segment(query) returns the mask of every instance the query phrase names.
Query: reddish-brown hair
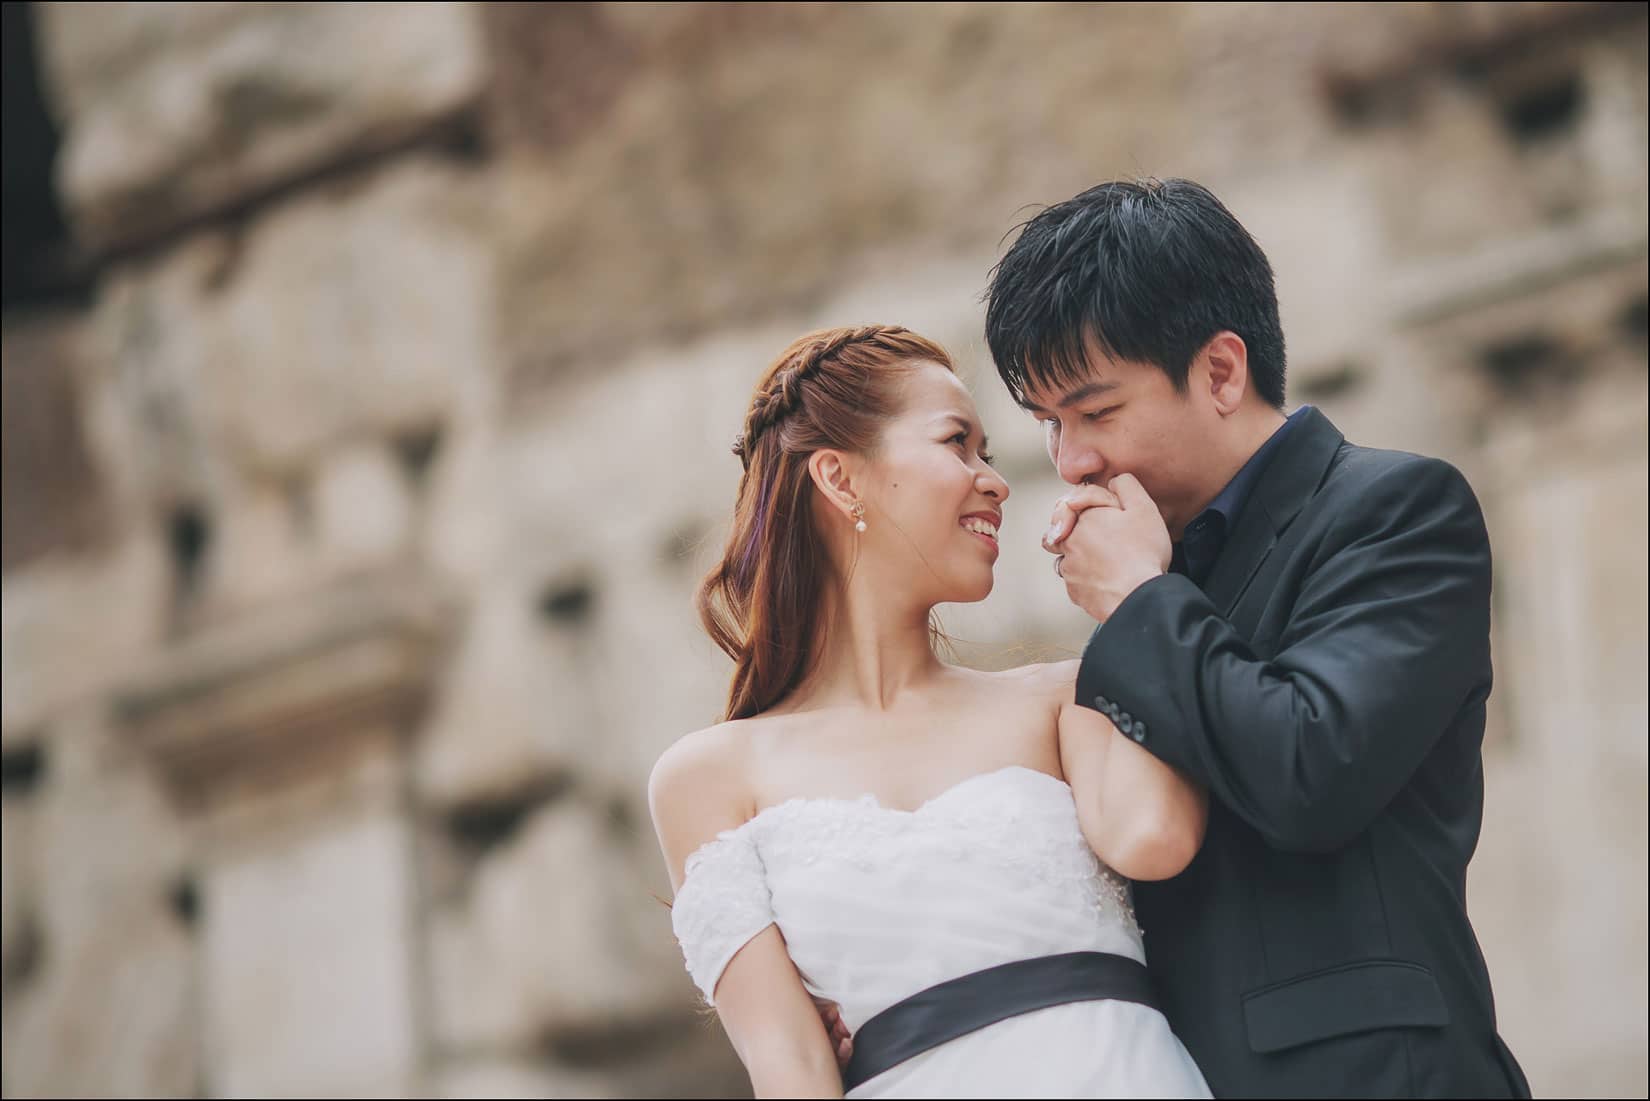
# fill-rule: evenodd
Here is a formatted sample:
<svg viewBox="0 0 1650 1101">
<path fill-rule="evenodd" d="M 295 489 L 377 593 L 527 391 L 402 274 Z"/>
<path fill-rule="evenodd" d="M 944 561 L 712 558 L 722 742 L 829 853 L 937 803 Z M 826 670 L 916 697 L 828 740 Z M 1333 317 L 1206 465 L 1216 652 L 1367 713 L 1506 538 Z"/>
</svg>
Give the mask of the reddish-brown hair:
<svg viewBox="0 0 1650 1101">
<path fill-rule="evenodd" d="M 725 553 L 699 585 L 694 600 L 707 633 L 735 662 L 725 719 L 746 718 L 770 708 L 796 688 L 810 667 L 826 583 L 832 567 L 814 521 L 808 458 L 825 447 L 868 455 L 875 451 L 883 424 L 898 413 L 900 381 L 911 368 L 928 361 L 955 370 L 942 347 L 899 326 L 867 326 L 810 332 L 789 345 L 760 377 L 734 451 L 745 465 Z"/>
</svg>

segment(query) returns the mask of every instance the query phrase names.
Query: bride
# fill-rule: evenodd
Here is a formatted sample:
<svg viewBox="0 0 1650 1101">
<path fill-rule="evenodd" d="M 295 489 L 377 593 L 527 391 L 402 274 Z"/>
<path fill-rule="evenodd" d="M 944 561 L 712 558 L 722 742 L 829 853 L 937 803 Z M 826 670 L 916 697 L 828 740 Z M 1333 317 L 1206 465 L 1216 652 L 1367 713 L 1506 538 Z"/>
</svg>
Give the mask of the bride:
<svg viewBox="0 0 1650 1101">
<path fill-rule="evenodd" d="M 1073 703 L 1076 661 L 989 673 L 944 664 L 934 652 L 930 613 L 938 603 L 982 600 L 991 590 L 1007 484 L 993 469 L 974 404 L 942 348 L 900 327 L 875 326 L 814 332 L 794 342 L 761 377 L 734 450 L 745 466 L 726 554 L 701 584 L 697 603 L 708 633 L 736 662 L 724 722 L 680 739 L 659 758 L 649 782 L 650 809 L 675 893 L 672 923 L 692 978 L 718 1014 L 759 1096 L 1208 1097 L 1203 1077 L 1154 1004 L 1126 880 L 1171 878 L 1188 864 L 1203 841 L 1205 795 L 1123 735 L 1108 717 Z M 845 1070 L 815 1002 L 833 1003 L 853 1041 Z"/>
</svg>

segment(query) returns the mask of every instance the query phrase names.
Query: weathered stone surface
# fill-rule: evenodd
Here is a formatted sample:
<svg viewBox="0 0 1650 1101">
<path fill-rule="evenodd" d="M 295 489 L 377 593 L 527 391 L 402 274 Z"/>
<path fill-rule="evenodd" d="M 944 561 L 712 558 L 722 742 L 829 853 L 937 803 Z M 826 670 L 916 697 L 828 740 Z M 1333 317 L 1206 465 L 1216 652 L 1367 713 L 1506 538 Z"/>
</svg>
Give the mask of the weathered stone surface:
<svg viewBox="0 0 1650 1101">
<path fill-rule="evenodd" d="M 1172 106 L 1190 74 L 1176 38 L 1181 9 L 1059 7 L 1027 20 L 1006 9 L 961 5 L 926 9 L 919 29 L 900 6 L 811 10 L 795 26 L 758 20 L 723 33 L 710 6 L 654 37 L 631 40 L 637 56 L 604 114 L 605 125 L 577 143 L 506 163 L 500 215 L 505 227 L 507 358 L 518 386 L 530 388 L 571 367 L 599 365 L 631 347 L 816 305 L 868 258 L 920 237 L 936 249 L 991 249 L 1025 204 L 1065 197 L 1085 183 L 1137 164 L 1155 164 L 1179 146 L 1192 120 Z M 1039 80 L 1028 83 L 1021 75 L 1027 58 L 1036 58 Z M 1122 97 L 1132 106 L 1123 112 L 1094 109 Z M 725 56 L 726 64 L 703 64 L 706 51 Z"/>
<path fill-rule="evenodd" d="M 324 572 L 338 574 L 391 562 L 410 550 L 414 509 L 405 473 L 398 467 L 388 445 L 359 443 L 343 447 L 325 459 L 313 486 L 312 522 Z"/>
<path fill-rule="evenodd" d="M 90 444 L 121 514 L 144 524 L 166 525 L 184 508 L 199 516 L 206 535 L 188 601 L 209 615 L 292 595 L 309 582 L 406 555 L 415 521 L 419 477 L 400 451 L 424 437 L 434 464 L 444 423 L 473 424 L 492 386 L 485 374 L 468 368 L 487 361 L 491 327 L 490 267 L 476 229 L 469 177 L 414 160 L 358 193 L 296 204 L 266 227 L 239 238 L 207 234 L 151 264 L 124 270 L 104 282 L 87 341 L 93 382 L 86 412 Z"/>
<path fill-rule="evenodd" d="M 131 744 L 149 757 L 183 807 L 193 809 L 217 807 L 317 774 L 344 773 L 352 762 L 394 744 L 420 716 L 440 656 L 447 609 L 437 585 L 419 573 L 406 571 L 369 575 L 201 631 L 122 681 L 113 695 L 113 711 Z"/>
<path fill-rule="evenodd" d="M 468 901 L 432 914 L 431 948 L 435 990 L 435 1021 L 442 1046 L 457 1053 L 495 1050 L 560 1036 L 601 1033 L 689 1003 L 686 974 L 669 933 L 668 910 L 649 896 L 633 849 L 604 823 L 599 810 L 569 797 L 533 815 L 514 838 L 477 869 Z"/>
<path fill-rule="evenodd" d="M 215 465 L 284 475 L 303 470 L 328 447 L 363 435 L 387 437 L 441 423 L 448 408 L 464 403 L 465 378 L 490 358 L 492 320 L 491 271 L 472 175 L 415 158 L 353 191 L 324 193 L 289 204 L 237 237 L 204 236 L 151 265 L 121 272 L 102 294 L 95 313 L 111 408 L 105 414 L 112 449 L 162 468 L 151 475 L 148 496 L 213 491 L 223 480 Z"/>
<path fill-rule="evenodd" d="M 405 824 L 388 815 L 372 814 L 318 823 L 305 840 L 218 854 L 203 873 L 202 985 L 206 1015 L 206 1038 L 213 1055 L 210 1090 L 226 1096 L 407 1096 L 416 1084 L 419 1040 L 416 1013 L 418 980 L 409 948 L 413 934 L 410 839 Z"/>
<path fill-rule="evenodd" d="M 168 563 L 156 533 L 140 531 L 94 557 L 42 559 L 24 570 L 7 572 L 0 586 L 0 680 L 5 686 L 0 712 L 0 729 L 8 746 L 19 736 L 32 735 L 41 723 L 64 708 L 97 696 L 125 671 L 132 669 L 162 636 L 170 593 Z"/>
<path fill-rule="evenodd" d="M 420 792 L 438 808 L 507 796 L 539 779 L 576 770 L 582 764 L 587 740 L 558 720 L 583 708 L 581 694 L 558 703 L 543 681 L 555 677 L 555 670 L 545 663 L 530 593 L 499 586 L 481 594 L 465 620 L 463 636 L 456 642 L 453 662 L 419 742 L 417 775 Z"/>
<path fill-rule="evenodd" d="M 251 194 L 392 143 L 451 116 L 478 100 L 485 70 L 476 12 L 464 4 L 438 3 L 387 10 L 336 4 L 63 4 L 43 4 L 43 36 L 53 91 L 69 123 L 58 179 L 79 233 L 95 245 L 142 238 L 203 212 L 221 209 Z"/>
<path fill-rule="evenodd" d="M 471 174 L 417 159 L 382 174 L 362 191 L 321 195 L 290 204 L 248 232 L 239 262 L 216 303 L 200 309 L 216 325 L 213 370 L 205 381 L 214 439 L 247 464 L 280 469 L 300 464 L 329 445 L 359 435 L 388 436 L 441 423 L 450 407 L 463 404 L 470 377 L 492 362 L 492 261 L 480 218 L 483 195 Z"/>
<path fill-rule="evenodd" d="M 81 707 L 57 723 L 45 747 L 48 757 L 40 787 L 26 797 L 28 854 L 6 853 L 8 889 L 25 888 L 19 903 L 7 902 L 8 917 L 23 917 L 30 938 L 31 969 L 15 986 L 7 976 L 4 1057 L 6 1092 L 20 1095 L 171 1096 L 193 1094 L 198 1073 L 200 1009 L 195 982 L 195 948 L 172 900 L 187 858 L 182 830 L 154 780 L 102 725 L 93 710 Z M 6 830 L 18 823 L 17 808 L 7 799 Z"/>
<path fill-rule="evenodd" d="M 5 371 L 0 376 L 4 397 L 0 442 L 3 446 L 3 546 L 0 552 L 7 573 L 49 553 L 74 553 L 107 548 L 116 527 L 108 494 L 86 438 L 83 320 L 71 312 L 62 312 L 9 321 L 4 329 Z"/>
<path fill-rule="evenodd" d="M 462 1061 L 445 1067 L 440 1071 L 433 1096 L 452 1099 L 492 1099 L 615 1098 L 629 1095 L 616 1091 L 610 1076 L 597 1073 L 570 1071 L 545 1064 L 533 1064 L 522 1060 L 496 1059 Z"/>
<path fill-rule="evenodd" d="M 0 805 L 0 896 L 0 979 L 9 995 L 14 986 L 22 986 L 37 972 L 40 959 L 40 919 L 36 885 L 39 879 L 30 807 L 25 799 L 8 797 Z"/>
<path fill-rule="evenodd" d="M 143 904 L 103 902 L 104 922 L 97 931 L 72 944 L 53 941 L 52 953 L 73 951 L 74 956 L 7 1002 L 4 1059 L 7 1094 L 20 1096 L 193 1097 L 199 1077 L 197 1036 L 201 1021 L 194 980 L 195 952 L 158 893 Z"/>
<path fill-rule="evenodd" d="M 1525 1039 L 1531 1081 L 1585 1092 L 1632 1080 L 1631 1051 L 1645 1034 L 1645 1000 L 1619 977 L 1644 973 L 1646 961 L 1642 932 L 1649 917 L 1638 883 L 1646 873 L 1646 705 L 1643 691 L 1622 691 L 1624 685 L 1642 685 L 1650 649 L 1643 610 L 1648 597 L 1643 552 L 1647 537 L 1646 421 L 1641 389 L 1636 425 L 1619 410 L 1593 409 L 1593 435 L 1626 429 L 1637 440 L 1638 458 L 1581 452 L 1582 466 L 1565 457 L 1509 488 L 1497 510 L 1499 545 L 1519 550 L 1503 558 L 1498 586 L 1505 627 L 1498 651 L 1498 686 L 1514 719 L 1509 747 L 1491 783 L 1506 776 L 1507 788 L 1491 791 L 1490 802 L 1501 810 L 1487 821 L 1474 896 L 1474 911 L 1497 982 L 1498 1002 L 1507 1036 Z M 1568 454 L 1551 439 L 1540 454 Z"/>
</svg>

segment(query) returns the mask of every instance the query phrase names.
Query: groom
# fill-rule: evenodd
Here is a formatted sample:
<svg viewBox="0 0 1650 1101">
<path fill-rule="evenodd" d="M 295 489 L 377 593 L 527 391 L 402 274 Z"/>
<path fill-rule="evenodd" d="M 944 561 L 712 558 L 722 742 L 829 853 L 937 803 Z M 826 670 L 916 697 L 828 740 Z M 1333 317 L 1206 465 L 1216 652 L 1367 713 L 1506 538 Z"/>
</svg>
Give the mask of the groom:
<svg viewBox="0 0 1650 1101">
<path fill-rule="evenodd" d="M 1497 1034 L 1490 981 L 1465 909 L 1466 870 L 1482 824 L 1484 703 L 1490 691 L 1490 549 L 1478 502 L 1459 472 L 1436 459 L 1354 446 L 1312 406 L 1284 417 L 1284 345 L 1269 262 L 1249 234 L 1208 190 L 1186 180 L 1104 183 L 1035 216 L 992 274 L 986 336 L 1004 383 L 1041 424 L 1058 474 L 1073 485 L 1044 540 L 1072 600 L 1098 623 L 1082 659 L 1077 702 L 1104 713 L 1137 743 L 1207 787 L 1212 800 L 1205 847 L 1177 879 L 1135 887 L 1148 957 L 1167 1016 L 1218 1096 L 1530 1096 L 1522 1071 Z"/>
</svg>

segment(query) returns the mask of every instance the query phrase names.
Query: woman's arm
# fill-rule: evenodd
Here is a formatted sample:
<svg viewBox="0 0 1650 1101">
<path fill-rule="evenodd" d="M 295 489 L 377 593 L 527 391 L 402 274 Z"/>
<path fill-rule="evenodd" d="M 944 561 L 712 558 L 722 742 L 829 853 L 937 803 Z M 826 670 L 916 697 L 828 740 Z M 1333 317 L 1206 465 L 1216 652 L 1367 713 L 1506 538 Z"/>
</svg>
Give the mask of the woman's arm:
<svg viewBox="0 0 1650 1101">
<path fill-rule="evenodd" d="M 714 991 L 718 1015 L 751 1079 L 754 1095 L 759 1098 L 842 1098 L 843 1087 L 837 1059 L 819 1013 L 790 958 L 778 926 L 770 925 L 744 946 L 729 963 Z"/>
<path fill-rule="evenodd" d="M 1058 721 L 1062 767 L 1073 792 L 1083 833 L 1098 856 L 1121 875 L 1134 880 L 1160 880 L 1176 876 L 1190 864 L 1203 843 L 1207 817 L 1207 792 L 1123 735 L 1107 716 L 1072 703 L 1062 705 Z"/>
<path fill-rule="evenodd" d="M 756 1097 L 842 1097 L 843 1087 L 831 1040 L 788 952 L 778 926 L 770 924 L 745 943 L 734 955 L 715 984 L 713 1001 L 724 1028 L 749 1074 Z M 687 857 L 725 830 L 740 827 L 754 809 L 738 778 L 739 770 L 729 767 L 726 739 L 713 728 L 679 741 L 658 761 L 649 782 L 649 805 L 674 891 L 681 891 Z"/>
<path fill-rule="evenodd" d="M 1056 710 L 1058 745 L 1062 769 L 1075 797 L 1081 831 L 1098 856 L 1121 875 L 1134 880 L 1168 879 L 1184 870 L 1202 845 L 1207 818 L 1207 792 L 1123 735 L 1107 716 L 1071 702 L 1079 662 L 1071 661 L 1042 667 L 1037 679 Z"/>
</svg>

